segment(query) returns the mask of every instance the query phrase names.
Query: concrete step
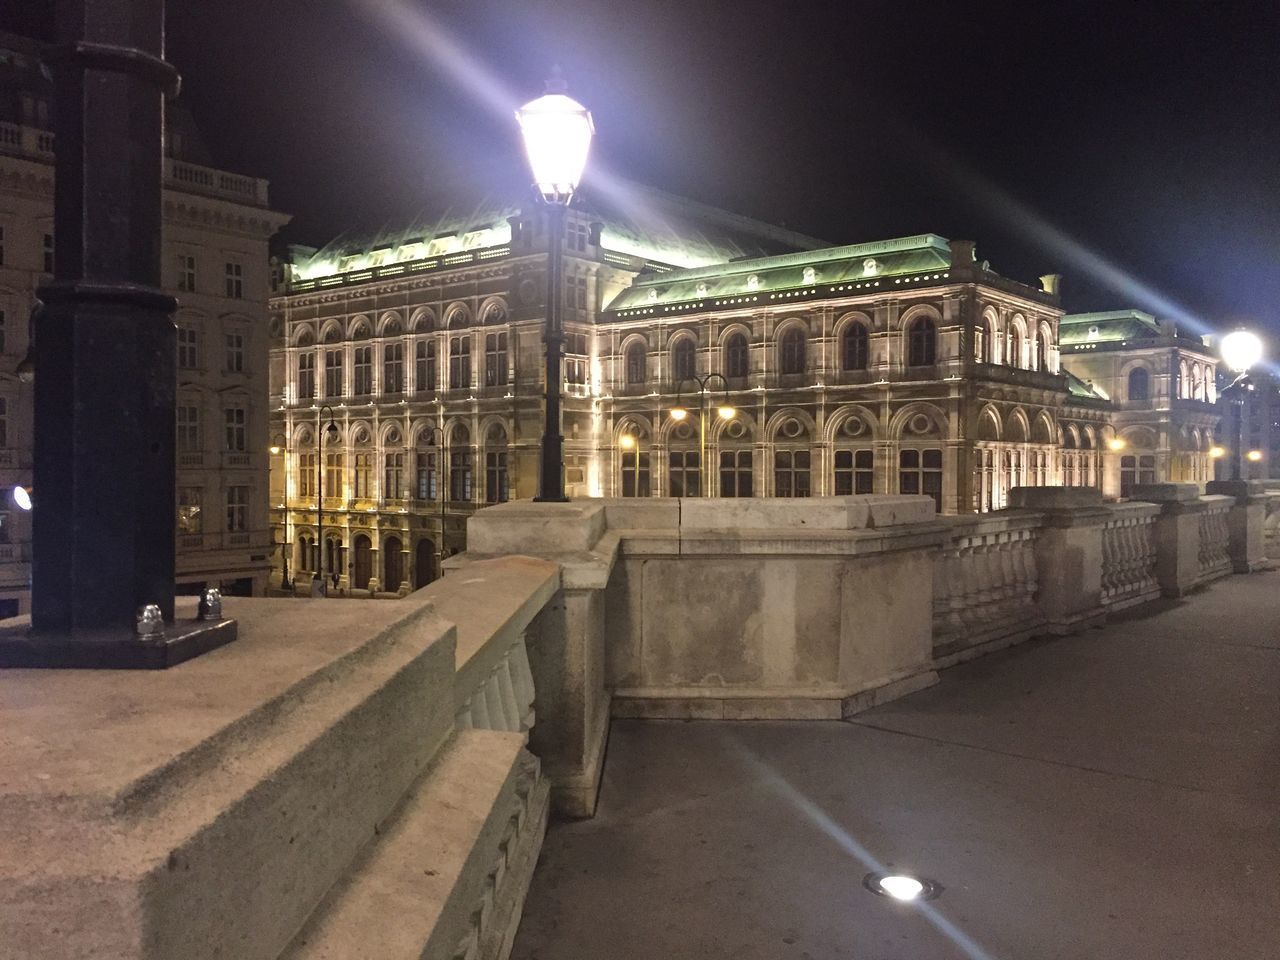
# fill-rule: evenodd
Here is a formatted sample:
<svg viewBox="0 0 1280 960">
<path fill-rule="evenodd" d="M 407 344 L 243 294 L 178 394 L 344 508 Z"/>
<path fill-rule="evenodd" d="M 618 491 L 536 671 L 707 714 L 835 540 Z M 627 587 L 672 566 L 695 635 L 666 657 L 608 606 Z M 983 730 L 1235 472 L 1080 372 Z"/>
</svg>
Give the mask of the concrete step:
<svg viewBox="0 0 1280 960">
<path fill-rule="evenodd" d="M 280 960 L 504 960 L 508 956 L 547 823 L 549 787 L 541 775 L 537 759 L 525 750 L 523 734 L 483 730 L 460 731 L 415 785 L 371 845 L 324 900 Z"/>
</svg>

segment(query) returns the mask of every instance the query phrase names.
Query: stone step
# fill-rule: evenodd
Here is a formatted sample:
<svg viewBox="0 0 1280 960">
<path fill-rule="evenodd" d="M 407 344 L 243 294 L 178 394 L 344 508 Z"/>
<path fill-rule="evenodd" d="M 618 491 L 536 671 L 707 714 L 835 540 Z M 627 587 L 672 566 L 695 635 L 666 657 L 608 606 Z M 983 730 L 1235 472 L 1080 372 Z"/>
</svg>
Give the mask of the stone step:
<svg viewBox="0 0 1280 960">
<path fill-rule="evenodd" d="M 379 831 L 379 836 L 328 895 L 280 960 L 505 960 L 509 953 L 547 823 L 549 787 L 541 775 L 537 759 L 525 750 L 523 734 L 484 730 L 461 730 L 411 790 L 402 806 Z"/>
</svg>

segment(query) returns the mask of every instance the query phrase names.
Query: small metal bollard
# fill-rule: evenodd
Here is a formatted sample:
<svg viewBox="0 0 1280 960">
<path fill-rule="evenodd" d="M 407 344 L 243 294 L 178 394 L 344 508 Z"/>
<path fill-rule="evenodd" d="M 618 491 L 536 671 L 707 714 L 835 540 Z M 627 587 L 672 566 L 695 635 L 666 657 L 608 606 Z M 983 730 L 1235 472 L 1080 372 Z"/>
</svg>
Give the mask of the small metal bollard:
<svg viewBox="0 0 1280 960">
<path fill-rule="evenodd" d="M 139 638 L 145 640 L 159 640 L 164 638 L 164 622 L 160 607 L 155 604 L 145 604 L 139 611 L 137 615 L 136 631 Z"/>
<path fill-rule="evenodd" d="M 220 590 L 215 587 L 206 587 L 202 593 L 198 607 L 198 619 L 202 621 L 219 621 L 223 619 L 222 610 L 222 601 Z"/>
</svg>

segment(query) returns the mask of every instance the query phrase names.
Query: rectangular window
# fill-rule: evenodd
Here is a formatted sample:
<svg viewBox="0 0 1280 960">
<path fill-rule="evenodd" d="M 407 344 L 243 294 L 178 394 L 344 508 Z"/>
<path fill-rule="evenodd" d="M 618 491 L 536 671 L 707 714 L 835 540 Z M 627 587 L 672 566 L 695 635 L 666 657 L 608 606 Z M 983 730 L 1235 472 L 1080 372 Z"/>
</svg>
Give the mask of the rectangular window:
<svg viewBox="0 0 1280 960">
<path fill-rule="evenodd" d="M 178 492 L 177 529 L 179 533 L 188 534 L 197 534 L 201 532 L 202 489 L 198 487 L 181 487 Z"/>
<path fill-rule="evenodd" d="M 384 362 L 382 392 L 384 395 L 399 394 L 404 392 L 404 357 L 403 344 L 399 342 L 385 344 L 383 348 L 383 358 Z"/>
<path fill-rule="evenodd" d="M 587 306 L 587 281 L 585 277 L 575 278 L 566 278 L 565 297 L 564 306 L 569 309 L 585 310 Z"/>
<path fill-rule="evenodd" d="M 42 245 L 43 261 L 43 272 L 50 275 L 54 273 L 54 239 L 52 233 L 47 233 L 43 235 Z"/>
<path fill-rule="evenodd" d="M 225 411 L 226 433 L 226 450 L 236 452 L 242 452 L 247 450 L 246 430 L 247 412 L 244 407 L 228 407 Z"/>
<path fill-rule="evenodd" d="M 372 379 L 372 346 L 357 347 L 354 351 L 353 374 L 353 396 L 366 396 L 371 395 L 373 390 Z"/>
<path fill-rule="evenodd" d="M 240 262 L 228 261 L 225 265 L 225 294 L 227 298 L 238 299 L 243 299 L 243 270 Z"/>
<path fill-rule="evenodd" d="M 485 370 L 485 386 L 490 387 L 506 384 L 508 380 L 507 339 L 507 333 L 499 333 L 486 335 Z"/>
<path fill-rule="evenodd" d="M 245 339 L 243 334 L 237 332 L 225 334 L 226 352 L 226 371 L 233 373 L 244 373 L 244 349 Z"/>
<path fill-rule="evenodd" d="M 176 408 L 177 430 L 177 448 L 179 452 L 196 452 L 200 450 L 199 406 L 180 403 Z"/>
<path fill-rule="evenodd" d="M 199 362 L 198 351 L 198 338 L 197 331 L 192 327 L 180 325 L 177 330 L 178 358 L 178 367 L 190 369 L 197 367 Z"/>
<path fill-rule="evenodd" d="M 309 350 L 298 355 L 297 388 L 297 398 L 301 400 L 312 399 L 315 395 L 315 353 Z"/>
<path fill-rule="evenodd" d="M 622 497 L 650 497 L 650 456 L 648 452 L 641 452 L 633 449 L 622 452 Z"/>
<path fill-rule="evenodd" d="M 434 341 L 417 341 L 415 348 L 415 388 L 418 393 L 433 392 L 437 389 L 436 382 L 436 345 Z"/>
<path fill-rule="evenodd" d="M 401 453 L 386 453 L 384 457 L 384 476 L 383 495 L 384 499 L 402 500 L 405 496 L 404 483 L 405 454 Z"/>
<path fill-rule="evenodd" d="M 449 388 L 454 389 L 469 388 L 471 384 L 471 365 L 470 356 L 471 346 L 469 337 L 459 337 L 450 339 L 449 376 Z"/>
<path fill-rule="evenodd" d="M 340 398 L 343 394 L 343 355 L 341 349 L 334 349 L 325 352 L 325 398 Z"/>
<path fill-rule="evenodd" d="M 472 499 L 472 459 L 469 451 L 453 452 L 450 458 L 450 499 L 454 501 L 468 501 Z"/>
<path fill-rule="evenodd" d="M 784 450 L 775 452 L 775 497 L 811 497 L 810 478 L 811 454 L 808 450 L 796 451 L 788 451 Z"/>
<path fill-rule="evenodd" d="M 899 492 L 903 494 L 924 495 L 930 496 L 934 499 L 936 509 L 940 512 L 942 508 L 942 451 L 938 449 L 930 449 L 920 450 L 910 449 L 900 451 Z"/>
<path fill-rule="evenodd" d="M 194 292 L 196 283 L 196 258 L 190 255 L 181 254 L 177 255 L 177 287 L 180 292 Z"/>
<path fill-rule="evenodd" d="M 565 379 L 568 384 L 583 385 L 587 383 L 587 376 L 589 355 L 588 338 L 586 334 L 580 333 L 570 333 L 565 335 Z"/>
<path fill-rule="evenodd" d="M 869 494 L 873 492 L 873 468 L 874 452 L 868 448 L 858 450 L 835 450 L 835 495 L 840 496 L 859 494 Z"/>
<path fill-rule="evenodd" d="M 720 456 L 720 497 L 753 497 L 752 451 L 748 450 L 737 451 L 721 451 Z"/>
<path fill-rule="evenodd" d="M 353 498 L 358 499 L 368 499 L 372 497 L 373 457 L 372 453 L 356 453 L 354 457 L 353 486 Z"/>
<path fill-rule="evenodd" d="M 420 500 L 436 500 L 438 495 L 438 477 L 436 465 L 436 457 L 434 453 L 419 452 L 416 456 L 416 498 Z"/>
<path fill-rule="evenodd" d="M 344 465 L 342 453 L 325 453 L 325 485 L 324 496 L 330 498 L 341 498 L 343 494 L 343 481 Z"/>
<path fill-rule="evenodd" d="M 227 531 L 232 532 L 241 532 L 247 530 L 248 492 L 248 486 L 230 486 L 227 488 L 226 511 Z"/>
<path fill-rule="evenodd" d="M 297 488 L 299 497 L 308 498 L 316 496 L 317 490 L 317 455 L 313 451 L 299 455 L 297 459 L 298 468 Z"/>
<path fill-rule="evenodd" d="M 509 498 L 508 457 L 507 453 L 503 451 L 486 453 L 486 486 L 485 495 L 487 503 L 497 503 L 506 502 Z"/>
<path fill-rule="evenodd" d="M 669 497 L 696 497 L 701 495 L 701 485 L 699 463 L 700 453 L 696 451 L 670 451 L 669 456 Z"/>
<path fill-rule="evenodd" d="M 586 224 L 578 223 L 569 223 L 567 227 L 566 245 L 568 250 L 574 252 L 584 252 L 588 249 L 589 229 Z"/>
</svg>

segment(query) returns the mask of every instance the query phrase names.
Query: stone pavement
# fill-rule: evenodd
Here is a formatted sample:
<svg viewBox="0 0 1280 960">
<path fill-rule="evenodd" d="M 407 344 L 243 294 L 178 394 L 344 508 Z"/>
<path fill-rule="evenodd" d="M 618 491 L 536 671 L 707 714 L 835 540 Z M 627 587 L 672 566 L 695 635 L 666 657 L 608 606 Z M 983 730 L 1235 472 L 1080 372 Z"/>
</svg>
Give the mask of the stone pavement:
<svg viewBox="0 0 1280 960">
<path fill-rule="evenodd" d="M 1274 960 L 1280 957 L 1280 571 L 1228 578 L 1179 602 L 1160 602 L 1097 630 L 1062 639 L 1038 641 L 945 671 L 941 685 L 858 716 L 854 722 L 614 722 L 597 819 L 554 825 L 547 838 L 514 950 L 515 960 L 671 960 L 675 958 L 874 960 Z M 932 904 L 905 905 L 875 897 L 861 887 L 864 874 L 880 864 L 929 876 L 945 888 Z"/>
</svg>

